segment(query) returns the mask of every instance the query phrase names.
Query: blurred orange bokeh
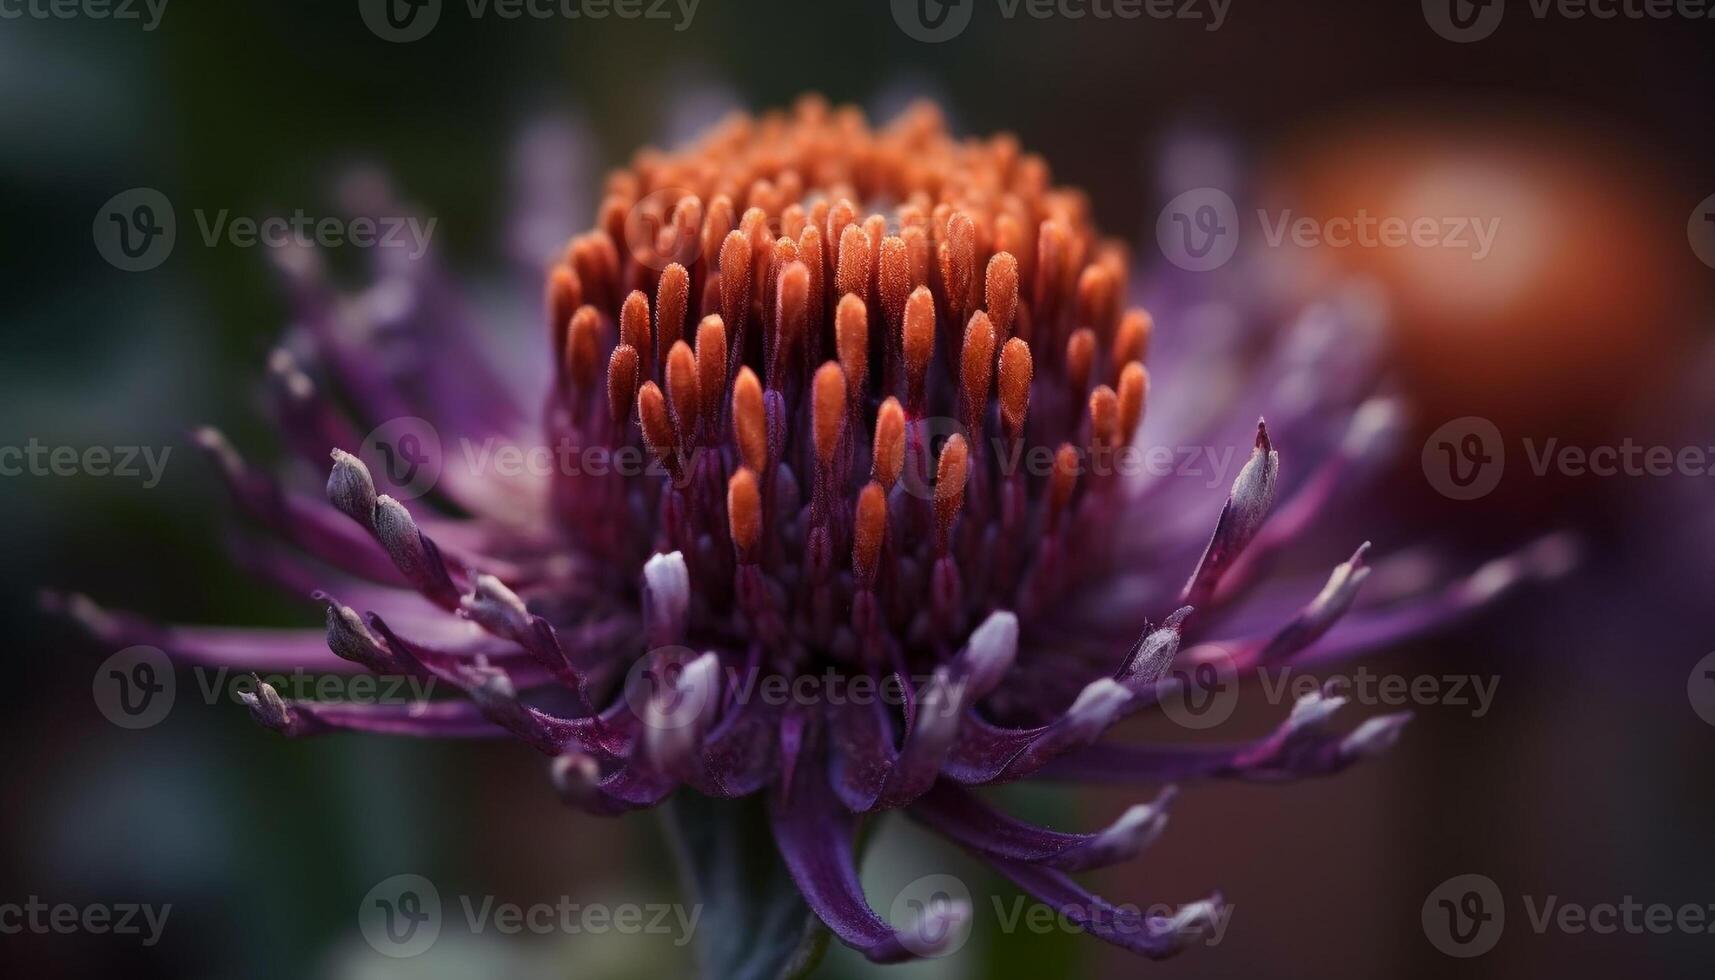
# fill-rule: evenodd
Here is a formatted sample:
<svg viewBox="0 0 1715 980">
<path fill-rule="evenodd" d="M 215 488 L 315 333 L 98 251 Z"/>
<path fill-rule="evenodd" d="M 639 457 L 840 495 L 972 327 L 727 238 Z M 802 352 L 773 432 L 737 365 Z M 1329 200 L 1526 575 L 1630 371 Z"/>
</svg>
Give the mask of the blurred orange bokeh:
<svg viewBox="0 0 1715 980">
<path fill-rule="evenodd" d="M 1390 289 L 1401 372 L 1423 412 L 1419 422 L 1456 415 L 1484 414 L 1506 429 L 1592 435 L 1613 430 L 1634 406 L 1648 401 L 1693 334 L 1697 273 L 1706 271 L 1684 242 L 1685 215 L 1700 195 L 1674 193 L 1661 173 L 1608 134 L 1527 118 L 1524 114 L 1457 118 L 1347 117 L 1284 143 L 1266 174 L 1261 200 L 1273 215 L 1286 208 L 1318 220 L 1367 214 L 1375 219 L 1471 218 L 1495 230 L 1491 249 L 1479 257 L 1475 248 L 1431 246 L 1316 248 L 1324 271 L 1372 275 Z"/>
</svg>

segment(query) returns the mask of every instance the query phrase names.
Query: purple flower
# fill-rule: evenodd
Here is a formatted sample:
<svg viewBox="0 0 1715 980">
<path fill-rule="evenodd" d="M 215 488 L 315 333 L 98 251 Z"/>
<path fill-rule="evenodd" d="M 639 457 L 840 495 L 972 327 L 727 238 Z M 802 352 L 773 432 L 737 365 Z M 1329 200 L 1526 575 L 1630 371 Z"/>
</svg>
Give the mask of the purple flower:
<svg viewBox="0 0 1715 980">
<path fill-rule="evenodd" d="M 599 815 L 655 806 L 679 789 L 713 799 L 764 796 L 776 848 L 804 900 L 833 934 L 877 962 L 937 954 L 969 908 L 943 905 L 898 928 L 866 904 L 853 856 L 862 817 L 902 808 L 1099 937 L 1154 958 L 1175 952 L 1219 912 L 1218 894 L 1165 917 L 1132 916 L 1087 891 L 1069 875 L 1132 858 L 1162 834 L 1175 784 L 1205 778 L 1276 780 L 1333 774 L 1392 745 L 1407 716 L 1383 715 L 1342 730 L 1332 720 L 1343 699 L 1308 695 L 1263 739 L 1179 747 L 1102 740 L 1121 718 L 1178 700 L 1199 667 L 1316 664 L 1353 656 L 1463 617 L 1517 582 L 1563 566 L 1564 544 L 1553 538 L 1459 578 L 1426 553 L 1374 566 L 1362 540 L 1323 582 L 1267 574 L 1313 525 L 1352 511 L 1349 491 L 1385 452 L 1399 409 L 1376 392 L 1361 303 L 1319 305 L 1282 332 L 1240 326 L 1256 318 L 1188 310 L 1158 338 L 1149 313 L 1127 309 L 1128 257 L 1092 227 L 1085 197 L 1051 183 L 1047 164 L 1008 137 L 955 142 L 927 106 L 873 131 L 858 113 L 806 98 L 792 112 L 730 120 L 682 153 L 645 152 L 608 179 L 596 229 L 573 239 L 547 275 L 549 388 L 522 393 L 483 366 L 484 331 L 425 262 L 389 267 L 365 293 L 342 295 L 307 254 L 284 261 L 302 333 L 269 364 L 282 433 L 292 450 L 330 470 L 324 503 L 248 467 L 217 432 L 198 433 L 243 509 L 293 547 L 247 550 L 253 570 L 326 604 L 326 632 L 166 626 L 99 609 L 81 596 L 58 600 L 105 642 L 158 645 L 190 664 L 420 676 L 461 695 L 400 705 L 289 701 L 264 683 L 247 701 L 258 722 L 294 737 L 342 731 L 437 737 L 513 736 L 545 754 L 562 797 Z M 1075 833 L 1032 825 L 999 811 L 973 788 L 1029 778 L 1163 786 L 1107 828 Z M 333 379 L 349 402 L 325 398 L 312 373 Z M 427 473 L 441 507 L 415 498 Z"/>
</svg>

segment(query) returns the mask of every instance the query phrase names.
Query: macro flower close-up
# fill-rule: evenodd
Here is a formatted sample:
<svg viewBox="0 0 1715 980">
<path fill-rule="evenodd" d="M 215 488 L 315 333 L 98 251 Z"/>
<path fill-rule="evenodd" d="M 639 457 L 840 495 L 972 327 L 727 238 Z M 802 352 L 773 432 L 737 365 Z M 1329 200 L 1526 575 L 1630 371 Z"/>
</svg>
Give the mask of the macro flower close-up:
<svg viewBox="0 0 1715 980">
<path fill-rule="evenodd" d="M 1155 13 L 897 3 L 863 14 L 793 13 L 770 29 L 796 31 L 822 17 L 886 36 L 863 82 L 811 63 L 765 83 L 736 57 L 729 11 L 387 3 L 275 27 L 334 32 L 354 60 L 295 94 L 259 87 L 221 51 L 249 98 L 327 136 L 302 147 L 240 121 L 195 137 L 115 133 L 172 179 L 97 178 L 93 287 L 38 282 L 28 317 L 43 338 L 137 290 L 137 338 L 111 337 L 82 382 L 18 376 L 21 434 L 0 450 L 19 503 L 19 611 L 53 649 L 46 688 L 12 722 L 53 748 L 30 758 L 31 802 L 7 819 L 16 896 L 0 893 L 0 962 L 217 976 L 1127 976 L 1142 972 L 1439 976 L 1471 964 L 1496 976 L 1544 963 L 1569 976 L 1612 960 L 1600 937 L 1658 938 L 1677 963 L 1699 960 L 1697 877 L 1634 836 L 1646 871 L 1629 882 L 1607 866 L 1564 877 L 1601 830 L 1558 828 L 1576 799 L 1642 790 L 1601 734 L 1626 714 L 1670 727 L 1715 725 L 1680 587 L 1651 586 L 1668 568 L 1708 571 L 1660 526 L 1700 521 L 1697 376 L 1708 368 L 1691 284 L 1702 238 L 1655 246 L 1644 158 L 1549 125 L 1571 109 L 1480 113 L 1409 114 L 1403 73 L 1380 101 L 1339 103 L 1300 80 L 1245 83 L 1256 63 L 1170 111 L 1143 107 L 1130 90 L 1171 70 L 1134 63 L 1104 31 L 1138 31 L 1167 60 L 1263 58 L 1267 29 L 1216 3 L 1198 27 Z M 481 60 L 569 70 L 573 92 L 504 109 L 441 84 L 421 62 L 466 37 Z M 967 56 L 986 42 L 1023 58 L 1040 31 L 1087 104 L 1066 107 Z M 1443 56 L 1486 28 L 1425 6 L 1416 42 Z M 423 79 L 401 114 L 369 129 L 373 82 L 391 72 Z M 226 95 L 166 81 L 136 106 L 225 105 Z M 1300 107 L 1274 127 L 1252 114 L 1282 97 Z M 65 79 L 100 78 L 92 61 L 65 56 Z M 580 31 L 564 51 L 523 39 Z M 142 33 L 173 37 L 165 4 Z M 595 81 L 637 74 L 628 96 Z M 1648 320 L 1615 336 L 1614 311 Z"/>
</svg>

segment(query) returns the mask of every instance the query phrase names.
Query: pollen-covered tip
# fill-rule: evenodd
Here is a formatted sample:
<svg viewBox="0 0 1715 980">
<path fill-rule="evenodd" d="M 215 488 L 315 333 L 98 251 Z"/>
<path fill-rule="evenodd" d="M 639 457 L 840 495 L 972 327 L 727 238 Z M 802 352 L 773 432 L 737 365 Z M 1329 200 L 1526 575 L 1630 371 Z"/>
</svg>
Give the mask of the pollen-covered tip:
<svg viewBox="0 0 1715 980">
<path fill-rule="evenodd" d="M 619 344 L 610 357 L 608 372 L 608 396 L 610 413 L 615 425 L 622 428 L 629 422 L 632 406 L 636 396 L 639 374 L 639 352 L 628 344 Z"/>
<path fill-rule="evenodd" d="M 697 329 L 695 351 L 699 393 L 701 401 L 701 415 L 711 427 L 716 425 L 725 395 L 727 373 L 727 350 L 725 326 L 719 315 L 712 314 L 703 318 Z"/>
<path fill-rule="evenodd" d="M 887 236 L 881 242 L 878 258 L 877 290 L 889 331 L 900 331 L 908 295 L 913 290 L 908 249 L 903 237 Z"/>
<path fill-rule="evenodd" d="M 721 316 L 728 329 L 736 332 L 742 328 L 750 308 L 752 252 L 748 237 L 740 229 L 729 232 L 721 246 L 719 255 Z"/>
<path fill-rule="evenodd" d="M 963 505 L 968 471 L 969 453 L 967 444 L 962 435 L 954 433 L 943 446 L 938 461 L 933 494 L 935 514 L 941 537 L 944 542 L 953 522 Z"/>
<path fill-rule="evenodd" d="M 974 430 L 980 423 L 987 405 L 995 360 L 996 332 L 987 314 L 979 310 L 972 314 L 966 329 L 961 350 L 960 380 L 965 401 L 968 425 Z"/>
<path fill-rule="evenodd" d="M 1033 359 L 1028 343 L 1019 338 L 1011 338 L 1003 347 L 1000 359 L 998 386 L 1001 420 L 1007 435 L 1014 440 L 1022 438 L 1028 413 L 1033 370 Z"/>
<path fill-rule="evenodd" d="M 1051 523 L 1064 511 L 1069 503 L 1076 486 L 1079 470 L 1078 452 L 1068 443 L 1062 443 L 1057 450 L 1049 483 L 1049 515 Z"/>
<path fill-rule="evenodd" d="M 1088 403 L 1089 409 L 1091 441 L 1093 446 L 1099 448 L 1113 447 L 1118 444 L 1119 434 L 1119 405 L 1116 393 L 1106 385 L 1099 385 L 1091 392 Z"/>
<path fill-rule="evenodd" d="M 620 342 L 632 346 L 641 354 L 653 356 L 653 348 L 651 342 L 650 311 L 648 297 L 641 290 L 633 290 L 627 297 L 621 309 L 620 322 Z"/>
<path fill-rule="evenodd" d="M 872 480 L 860 492 L 855 506 L 852 559 L 855 578 L 859 587 L 868 587 L 873 584 L 881 550 L 886 535 L 887 517 L 886 493 L 881 484 Z"/>
<path fill-rule="evenodd" d="M 1111 362 L 1115 371 L 1119 372 L 1129 363 L 1143 361 L 1146 356 L 1149 338 L 1153 329 L 1153 322 L 1150 314 L 1141 309 L 1130 309 L 1122 317 L 1113 341 Z"/>
<path fill-rule="evenodd" d="M 664 395 L 654 382 L 648 380 L 639 390 L 637 398 L 637 410 L 639 423 L 644 440 L 650 450 L 669 471 L 676 472 L 676 458 L 674 454 L 674 435 Z"/>
<path fill-rule="evenodd" d="M 926 286 L 920 286 L 910 294 L 906 304 L 903 329 L 903 350 L 907 376 L 907 389 L 913 411 L 920 409 L 925 376 L 933 352 L 935 328 L 935 305 L 933 295 Z"/>
<path fill-rule="evenodd" d="M 585 305 L 578 308 L 571 317 L 566 353 L 568 373 L 581 390 L 587 390 L 594 384 L 599 367 L 600 329 L 600 315 L 594 307 Z"/>
<path fill-rule="evenodd" d="M 810 281 L 808 267 L 802 262 L 794 261 L 786 265 L 779 273 L 775 311 L 774 359 L 776 368 L 783 368 L 790 351 L 802 343 L 805 333 L 810 302 Z M 770 387 L 780 389 L 784 380 L 771 373 L 766 377 Z"/>
<path fill-rule="evenodd" d="M 868 374 L 868 319 L 867 308 L 863 300 L 852 294 L 846 294 L 840 299 L 836 313 L 836 345 L 839 361 L 845 372 L 849 388 L 848 397 L 855 399 L 863 391 Z"/>
<path fill-rule="evenodd" d="M 875 421 L 872 472 L 874 479 L 885 489 L 891 489 L 898 479 L 903 467 L 905 450 L 905 421 L 904 414 L 897 399 L 889 396 L 879 407 Z"/>
<path fill-rule="evenodd" d="M 1134 361 L 1125 366 L 1120 373 L 1117 396 L 1118 400 L 1118 435 L 1121 442 L 1128 443 L 1136 437 L 1137 430 L 1142 421 L 1148 390 L 1149 376 L 1141 363 Z"/>
<path fill-rule="evenodd" d="M 985 302 L 988 314 L 999 336 L 1010 336 L 1018 302 L 1018 263 L 1014 255 L 1005 251 L 999 251 L 990 258 L 985 274 Z"/>
<path fill-rule="evenodd" d="M 818 368 L 813 379 L 812 410 L 814 447 L 819 463 L 824 467 L 832 466 L 845 425 L 847 386 L 844 372 L 837 363 L 829 361 Z"/>
<path fill-rule="evenodd" d="M 700 409 L 700 388 L 698 366 L 692 350 L 682 339 L 674 342 L 667 358 L 667 391 L 678 424 L 681 441 L 688 442 L 696 425 Z"/>
<path fill-rule="evenodd" d="M 760 541 L 762 526 L 761 502 L 756 473 L 747 467 L 734 472 L 728 483 L 727 500 L 729 527 L 737 554 L 741 562 L 754 562 L 755 552 Z"/>
<path fill-rule="evenodd" d="M 765 405 L 760 383 L 749 366 L 741 367 L 733 385 L 732 408 L 733 426 L 743 464 L 758 473 L 766 471 L 768 460 L 768 443 Z"/>
<path fill-rule="evenodd" d="M 657 290 L 656 315 L 656 335 L 661 349 L 668 349 L 683 337 L 689 300 L 690 281 L 688 272 L 683 265 L 675 262 L 668 265 L 661 275 Z"/>
<path fill-rule="evenodd" d="M 365 527 L 369 527 L 373 519 L 377 495 L 371 474 L 365 465 L 358 457 L 336 448 L 331 451 L 333 463 L 327 483 L 326 491 L 330 503 L 343 514 Z"/>
<path fill-rule="evenodd" d="M 549 313 L 549 330 L 557 353 L 563 353 L 567 342 L 567 332 L 572 315 L 582 303 L 583 289 L 576 273 L 568 263 L 560 262 L 550 271 L 546 288 L 546 300 Z"/>
<path fill-rule="evenodd" d="M 943 268 L 950 300 L 957 309 L 967 301 L 975 269 L 976 255 L 975 227 L 971 218 L 964 211 L 955 211 L 947 220 Z"/>
<path fill-rule="evenodd" d="M 869 288 L 869 266 L 871 243 L 863 228 L 856 223 L 845 225 L 841 233 L 837 270 L 835 280 L 836 293 L 840 295 L 853 294 L 867 297 Z"/>
<path fill-rule="evenodd" d="M 1078 328 L 1067 339 L 1065 358 L 1065 373 L 1070 389 L 1074 396 L 1081 396 L 1087 389 L 1090 380 L 1095 350 L 1095 337 L 1093 332 L 1087 328 Z"/>
<path fill-rule="evenodd" d="M 1075 316 L 1078 324 L 1093 328 L 1099 336 L 1108 337 L 1113 330 L 1119 299 L 1119 284 L 1110 268 L 1102 265 L 1091 265 L 1084 268 L 1077 283 Z"/>
</svg>

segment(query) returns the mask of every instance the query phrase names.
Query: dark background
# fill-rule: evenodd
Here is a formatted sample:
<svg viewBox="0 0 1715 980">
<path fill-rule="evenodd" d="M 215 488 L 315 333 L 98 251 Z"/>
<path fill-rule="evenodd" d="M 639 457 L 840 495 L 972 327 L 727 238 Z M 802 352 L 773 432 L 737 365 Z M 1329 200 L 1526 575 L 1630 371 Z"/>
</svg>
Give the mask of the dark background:
<svg viewBox="0 0 1715 980">
<path fill-rule="evenodd" d="M 1486 718 L 1428 707 L 1392 757 L 1326 781 L 1282 787 L 1206 786 L 1181 798 L 1170 833 L 1144 859 L 1095 879 L 1114 898 L 1161 902 L 1223 889 L 1237 909 L 1225 942 L 1164 964 L 1139 964 L 1086 938 L 1000 933 L 979 893 L 977 936 L 959 957 L 899 971 L 898 976 L 1612 976 L 1707 976 L 1715 936 L 1535 935 L 1520 900 L 1715 904 L 1711 729 L 1687 703 L 1687 672 L 1715 646 L 1709 601 L 1715 545 L 1711 479 L 1543 478 L 1515 466 L 1495 495 L 1460 504 L 1436 496 L 1416 466 L 1422 434 L 1454 416 L 1484 415 L 1511 436 L 1712 446 L 1709 297 L 1715 274 L 1686 247 L 1686 218 L 1715 187 L 1707 94 L 1715 89 L 1715 21 L 1537 20 L 1516 0 L 1494 37 L 1460 46 L 1431 32 L 1417 2 L 1234 2 L 1221 31 L 1175 21 L 1003 20 L 989 1 L 959 39 L 931 46 L 906 37 L 884 3 L 702 0 L 687 31 L 659 21 L 474 20 L 455 2 L 426 40 L 395 46 L 370 34 L 353 3 L 172 3 L 157 31 L 110 21 L 0 20 L 1 444 L 174 446 L 164 482 L 152 491 L 118 478 L 0 477 L 0 608 L 11 627 L 0 701 L 0 901 L 173 902 L 166 938 L 152 950 L 120 937 L 0 935 L 0 968 L 73 975 L 120 968 L 136 976 L 677 975 L 676 952 L 593 939 L 443 939 L 433 958 L 392 964 L 361 944 L 353 911 L 370 885 L 400 870 L 429 875 L 443 891 L 524 903 L 574 896 L 670 902 L 673 877 L 649 818 L 603 823 L 560 807 L 534 754 L 511 744 L 433 744 L 349 738 L 288 742 L 255 727 L 237 705 L 183 705 L 161 726 L 134 734 L 107 724 L 90 701 L 90 673 L 106 652 L 35 611 L 37 588 L 73 588 L 168 620 L 309 626 L 319 614 L 233 575 L 222 544 L 231 511 L 184 433 L 214 421 L 254 458 L 278 452 L 254 398 L 264 358 L 286 315 L 261 250 L 201 246 L 189 209 L 326 213 L 342 167 L 378 163 L 430 215 L 443 260 L 497 311 L 496 343 L 535 342 L 536 272 L 508 255 L 513 147 L 544 116 L 569 120 L 585 135 L 582 172 L 567 173 L 569 235 L 590 220 L 600 173 L 715 106 L 776 107 L 808 89 L 871 107 L 913 92 L 938 98 L 961 133 L 1009 129 L 1092 197 L 1099 221 L 1153 263 L 1161 152 L 1179 133 L 1208 133 L 1238 147 L 1256 194 L 1311 213 L 1387 207 L 1385 197 L 1423 167 L 1503 175 L 1454 187 L 1540 247 L 1472 273 L 1504 280 L 1508 301 L 1482 305 L 1400 256 L 1339 256 L 1343 271 L 1377 277 L 1396 297 L 1394 370 L 1418 406 L 1417 433 L 1385 489 L 1403 519 L 1474 551 L 1496 550 L 1535 529 L 1578 526 L 1589 544 L 1584 570 L 1558 588 L 1526 593 L 1475 625 L 1385 657 L 1376 670 L 1499 676 L 1499 701 Z M 91 219 L 110 196 L 135 185 L 157 187 L 179 206 L 179 247 L 161 269 L 130 275 L 104 264 L 91 242 Z M 1463 872 L 1491 876 L 1507 895 L 1508 929 L 1493 953 L 1449 960 L 1425 939 L 1419 906 L 1437 883 Z M 880 883 L 946 867 L 987 889 L 980 871 L 903 825 L 879 846 L 870 869 Z M 1087 825 L 1136 797 L 1017 794 L 1034 816 Z M 857 958 L 837 953 L 826 976 L 869 975 Z"/>
</svg>

